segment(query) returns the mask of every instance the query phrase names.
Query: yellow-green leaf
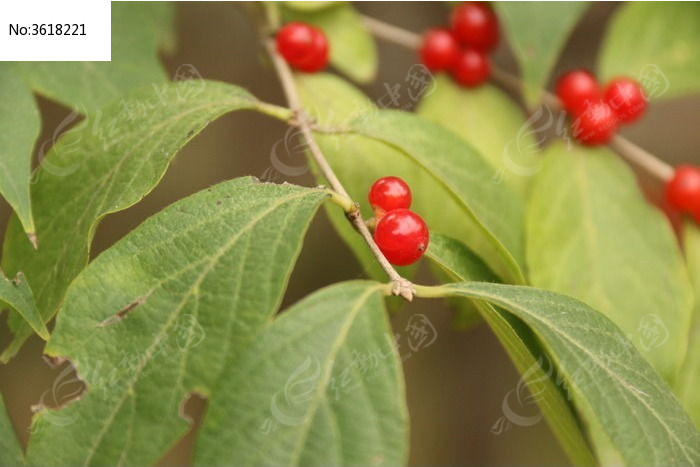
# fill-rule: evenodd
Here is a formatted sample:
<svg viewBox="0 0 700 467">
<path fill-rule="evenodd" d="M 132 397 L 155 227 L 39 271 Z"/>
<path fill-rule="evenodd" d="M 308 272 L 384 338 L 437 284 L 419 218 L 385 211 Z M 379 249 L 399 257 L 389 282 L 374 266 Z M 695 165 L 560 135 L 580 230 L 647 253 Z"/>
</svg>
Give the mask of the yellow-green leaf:
<svg viewBox="0 0 700 467">
<path fill-rule="evenodd" d="M 700 92 L 700 29 L 700 4 L 693 2 L 630 2 L 621 5 L 611 21 L 602 44 L 598 63 L 600 78 L 604 81 L 620 76 L 628 76 L 637 79 L 644 87 L 651 99 L 663 99 L 679 97 Z"/>
<path fill-rule="evenodd" d="M 442 125 L 456 133 L 476 148 L 490 164 L 493 169 L 492 181 L 497 184 L 505 183 L 524 196 L 530 179 L 539 169 L 540 152 L 534 131 L 529 126 L 522 111 L 514 101 L 502 91 L 494 86 L 486 84 L 477 88 L 470 89 L 457 86 L 449 76 L 437 75 L 435 90 L 423 98 L 418 109 L 419 114 Z"/>
<path fill-rule="evenodd" d="M 606 149 L 593 149 L 576 146 L 570 150 L 563 143 L 551 145 L 545 156 L 542 170 L 536 177 L 527 214 L 526 246 L 529 276 L 532 285 L 572 296 L 581 300 L 607 316 L 629 335 L 637 347 L 667 381 L 673 384 L 678 376 L 687 345 L 692 299 L 688 277 L 678 244 L 666 217 L 645 200 L 630 169 L 614 154 Z"/>
<path fill-rule="evenodd" d="M 693 418 L 697 427 L 700 427 L 700 378 L 700 228 L 692 221 L 688 221 L 685 226 L 683 239 L 687 264 L 694 292 L 694 306 L 690 332 L 688 336 L 688 347 L 685 357 L 678 386 L 678 393 L 681 400 Z"/>
</svg>

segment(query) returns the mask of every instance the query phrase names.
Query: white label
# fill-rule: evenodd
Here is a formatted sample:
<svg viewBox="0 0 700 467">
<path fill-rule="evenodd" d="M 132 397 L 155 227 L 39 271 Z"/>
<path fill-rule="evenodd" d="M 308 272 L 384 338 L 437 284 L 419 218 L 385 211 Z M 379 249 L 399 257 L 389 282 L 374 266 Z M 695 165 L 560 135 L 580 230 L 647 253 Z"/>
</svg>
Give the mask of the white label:
<svg viewBox="0 0 700 467">
<path fill-rule="evenodd" d="M 0 0 L 0 61 L 111 61 L 111 1 L 104 0 Z"/>
</svg>

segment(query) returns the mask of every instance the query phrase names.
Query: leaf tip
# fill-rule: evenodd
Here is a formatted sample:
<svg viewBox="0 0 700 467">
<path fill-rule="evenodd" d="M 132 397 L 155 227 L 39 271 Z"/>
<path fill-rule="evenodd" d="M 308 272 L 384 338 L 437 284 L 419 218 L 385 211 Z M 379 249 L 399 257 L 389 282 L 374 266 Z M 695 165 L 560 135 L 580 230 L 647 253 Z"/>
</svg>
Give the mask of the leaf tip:
<svg viewBox="0 0 700 467">
<path fill-rule="evenodd" d="M 38 248 L 38 238 L 35 232 L 27 232 L 27 236 L 34 249 L 37 250 Z"/>
</svg>

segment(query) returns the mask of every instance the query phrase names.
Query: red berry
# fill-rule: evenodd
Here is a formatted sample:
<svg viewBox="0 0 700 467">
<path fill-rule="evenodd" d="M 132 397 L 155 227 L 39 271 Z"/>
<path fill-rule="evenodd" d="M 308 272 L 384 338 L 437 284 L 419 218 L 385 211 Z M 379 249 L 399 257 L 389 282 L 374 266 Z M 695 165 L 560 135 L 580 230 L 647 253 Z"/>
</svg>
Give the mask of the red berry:
<svg viewBox="0 0 700 467">
<path fill-rule="evenodd" d="M 603 144 L 610 140 L 617 128 L 617 116 L 613 110 L 607 103 L 599 101 L 590 105 L 587 110 L 579 115 L 574 121 L 572 125 L 572 131 L 575 138 L 580 142 L 587 145 L 594 145 Z"/>
<path fill-rule="evenodd" d="M 293 67 L 302 71 L 311 72 L 317 71 L 324 68 L 327 64 L 328 60 L 328 41 L 323 31 L 313 26 L 299 22 L 291 22 L 282 27 L 278 32 L 276 38 L 277 50 L 288 63 Z"/>
<path fill-rule="evenodd" d="M 477 86 L 487 80 L 491 72 L 491 66 L 489 58 L 485 54 L 474 49 L 466 49 L 461 52 L 452 70 L 453 76 L 457 82 L 466 86 Z"/>
<path fill-rule="evenodd" d="M 398 209 L 406 209 L 410 207 L 411 201 L 411 192 L 409 187 L 401 178 L 391 176 L 381 178 L 374 183 L 370 189 L 369 194 L 369 202 L 375 212 L 376 217 L 382 217 L 386 212 Z"/>
<path fill-rule="evenodd" d="M 329 47 L 327 39 L 322 30 L 314 28 L 314 33 L 313 46 L 312 50 L 304 60 L 300 60 L 296 65 L 296 68 L 305 72 L 315 72 L 323 69 L 327 66 L 329 54 Z"/>
<path fill-rule="evenodd" d="M 642 88 L 636 81 L 626 78 L 620 78 L 610 82 L 606 88 L 604 96 L 605 100 L 616 112 L 621 122 L 631 122 L 638 119 L 645 111 L 647 102 Z"/>
<path fill-rule="evenodd" d="M 390 263 L 401 266 L 412 264 L 420 258 L 427 248 L 429 241 L 429 232 L 426 224 L 419 215 L 407 209 L 396 209 L 385 214 L 377 223 L 374 235 L 375 242 Z"/>
<path fill-rule="evenodd" d="M 672 178 L 666 185 L 666 198 L 669 204 L 676 209 L 681 212 L 693 215 L 698 222 L 700 222 L 700 167 L 685 165 L 677 167 Z"/>
<path fill-rule="evenodd" d="M 465 2 L 454 8 L 451 18 L 451 25 L 456 37 L 466 45 L 485 51 L 492 49 L 499 42 L 499 28 L 496 16 L 488 5 L 482 2 Z"/>
<path fill-rule="evenodd" d="M 429 29 L 424 36 L 422 45 L 420 50 L 420 54 L 423 64 L 432 71 L 438 71 L 450 69 L 457 60 L 459 53 L 459 47 L 457 42 L 453 35 L 447 29 Z"/>
<path fill-rule="evenodd" d="M 563 108 L 568 112 L 574 115 L 579 115 L 587 110 L 588 105 L 599 101 L 601 97 L 601 92 L 594 76 L 589 72 L 585 70 L 574 70 L 568 72 L 561 76 L 557 82 L 556 89 L 556 94 L 561 102 Z"/>
</svg>

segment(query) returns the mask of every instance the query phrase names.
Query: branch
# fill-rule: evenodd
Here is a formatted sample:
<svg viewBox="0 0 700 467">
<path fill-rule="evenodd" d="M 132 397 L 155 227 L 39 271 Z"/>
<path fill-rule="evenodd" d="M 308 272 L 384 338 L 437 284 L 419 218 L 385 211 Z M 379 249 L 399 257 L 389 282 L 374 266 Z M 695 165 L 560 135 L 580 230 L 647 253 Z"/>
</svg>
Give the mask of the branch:
<svg viewBox="0 0 700 467">
<path fill-rule="evenodd" d="M 361 18 L 366 28 L 375 36 L 388 42 L 394 43 L 409 49 L 415 50 L 420 46 L 421 40 L 421 36 L 413 32 L 384 22 L 369 16 L 361 15 Z"/>
<path fill-rule="evenodd" d="M 665 183 L 672 178 L 674 171 L 672 166 L 623 137 L 616 134 L 608 145 L 620 155 L 643 169 Z M 416 50 L 420 46 L 421 36 L 415 33 L 367 16 L 362 16 L 363 22 L 368 30 L 376 37 L 412 50 Z M 494 66 L 491 79 L 502 87 L 521 93 L 522 81 L 516 76 Z M 542 103 L 553 109 L 560 108 L 558 98 L 544 89 L 542 95 Z"/>
<path fill-rule="evenodd" d="M 352 208 L 346 208 L 346 216 L 353 226 L 363 238 L 376 258 L 382 268 L 386 273 L 393 284 L 392 293 L 399 295 L 410 301 L 414 295 L 414 287 L 412 283 L 401 276 L 389 262 L 379 249 L 362 216 L 357 203 L 353 201 L 327 161 L 314 137 L 312 127 L 312 121 L 302 109 L 298 93 L 290 67 L 277 52 L 273 41 L 267 40 L 265 45 L 281 83 L 288 103 L 292 110 L 294 116 L 292 122 L 301 132 L 313 158 L 331 187 L 339 196 L 349 201 L 344 204 Z"/>
</svg>

